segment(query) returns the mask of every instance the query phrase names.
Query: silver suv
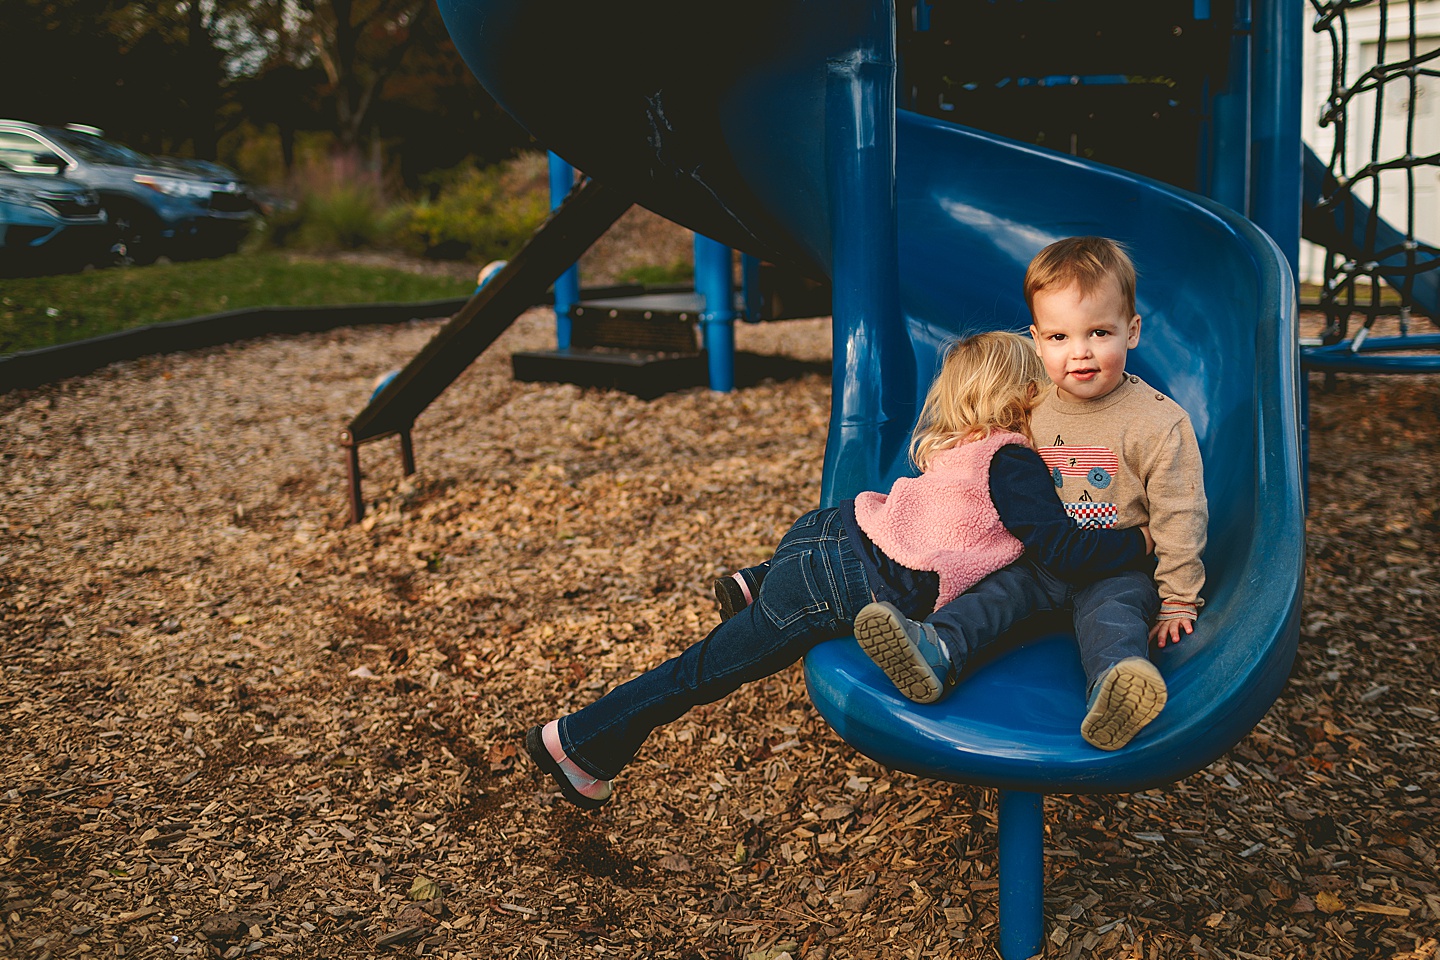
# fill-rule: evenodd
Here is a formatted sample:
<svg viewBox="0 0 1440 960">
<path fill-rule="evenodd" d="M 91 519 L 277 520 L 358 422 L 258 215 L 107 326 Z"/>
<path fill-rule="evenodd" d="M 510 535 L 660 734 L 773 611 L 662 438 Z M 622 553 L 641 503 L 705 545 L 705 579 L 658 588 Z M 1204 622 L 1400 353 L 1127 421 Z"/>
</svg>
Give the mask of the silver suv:
<svg viewBox="0 0 1440 960">
<path fill-rule="evenodd" d="M 233 252 L 257 215 L 255 204 L 237 174 L 219 165 L 152 157 L 104 139 L 96 129 L 78 126 L 55 127 L 0 119 L 0 162 L 17 172 L 61 177 L 96 191 L 118 236 L 116 259 L 142 264 L 151 262 L 163 254 L 179 260 Z"/>
</svg>

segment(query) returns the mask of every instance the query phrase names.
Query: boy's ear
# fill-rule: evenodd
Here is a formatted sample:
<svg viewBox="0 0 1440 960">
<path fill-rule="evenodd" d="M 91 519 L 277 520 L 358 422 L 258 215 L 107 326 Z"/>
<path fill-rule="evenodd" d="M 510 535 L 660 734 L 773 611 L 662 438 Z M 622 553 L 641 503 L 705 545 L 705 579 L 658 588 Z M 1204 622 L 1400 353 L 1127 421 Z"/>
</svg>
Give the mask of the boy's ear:
<svg viewBox="0 0 1440 960">
<path fill-rule="evenodd" d="M 1033 323 L 1029 328 L 1029 336 L 1038 355 L 1039 352 L 1039 342 L 1038 331 Z"/>
<path fill-rule="evenodd" d="M 1127 349 L 1134 349 L 1138 344 L 1140 336 L 1142 320 L 1141 316 L 1137 313 L 1132 318 L 1129 325 L 1129 331 L 1127 339 Z"/>
</svg>

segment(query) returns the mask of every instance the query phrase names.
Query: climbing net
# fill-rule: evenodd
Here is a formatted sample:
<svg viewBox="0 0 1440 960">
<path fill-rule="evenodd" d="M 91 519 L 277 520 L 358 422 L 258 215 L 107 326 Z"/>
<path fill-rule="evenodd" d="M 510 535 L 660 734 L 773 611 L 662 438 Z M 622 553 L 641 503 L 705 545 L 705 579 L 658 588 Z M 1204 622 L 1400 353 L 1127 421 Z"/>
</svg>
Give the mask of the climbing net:
<svg viewBox="0 0 1440 960">
<path fill-rule="evenodd" d="M 1440 220 L 1429 207 L 1440 207 L 1440 137 L 1440 58 L 1440 40 L 1420 36 L 1418 0 L 1396 3 L 1385 0 L 1311 0 L 1316 14 L 1314 30 L 1329 37 L 1332 69 L 1328 96 L 1323 105 L 1319 124 L 1333 131 L 1333 145 L 1324 171 L 1307 170 L 1307 236 L 1326 247 L 1324 282 L 1319 301 L 1327 319 L 1321 342 L 1328 345 L 1344 343 L 1352 356 L 1359 353 L 1378 317 L 1398 315 L 1400 337 L 1409 337 L 1412 315 L 1419 312 L 1440 325 L 1440 234 Z M 1372 344 L 1370 350 L 1435 346 L 1412 336 L 1406 343 Z M 1384 285 L 1399 293 L 1399 304 L 1385 295 Z M 1363 36 L 1351 29 L 1363 17 Z"/>
</svg>

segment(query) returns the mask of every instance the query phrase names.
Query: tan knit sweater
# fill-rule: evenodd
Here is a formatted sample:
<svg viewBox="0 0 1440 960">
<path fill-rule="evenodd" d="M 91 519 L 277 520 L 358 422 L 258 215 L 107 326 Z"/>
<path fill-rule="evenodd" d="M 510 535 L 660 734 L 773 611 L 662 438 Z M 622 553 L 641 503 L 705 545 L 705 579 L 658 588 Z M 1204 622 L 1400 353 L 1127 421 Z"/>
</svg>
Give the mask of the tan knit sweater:
<svg viewBox="0 0 1440 960">
<path fill-rule="evenodd" d="M 1162 604 L 1158 620 L 1195 617 L 1205 574 L 1201 558 L 1206 542 L 1208 517 L 1199 449 L 1189 417 L 1177 403 L 1154 389 L 1138 377 L 1128 374 L 1117 388 L 1102 398 L 1080 403 L 1061 401 L 1052 389 L 1042 400 L 1031 420 L 1038 453 L 1049 468 L 1067 512 L 1081 525 L 1124 528 L 1148 524 L 1155 543 L 1157 565 L 1155 576 Z"/>
</svg>

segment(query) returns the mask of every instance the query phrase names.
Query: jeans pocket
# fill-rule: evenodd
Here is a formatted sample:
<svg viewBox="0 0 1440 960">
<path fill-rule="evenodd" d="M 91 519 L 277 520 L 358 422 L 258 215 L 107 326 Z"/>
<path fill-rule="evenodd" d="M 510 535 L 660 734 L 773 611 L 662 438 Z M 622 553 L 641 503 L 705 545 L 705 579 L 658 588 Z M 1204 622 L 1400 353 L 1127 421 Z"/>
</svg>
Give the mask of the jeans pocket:
<svg viewBox="0 0 1440 960">
<path fill-rule="evenodd" d="M 800 622 L 813 620 L 816 613 L 829 613 L 830 606 L 819 587 L 814 567 L 817 559 L 813 550 L 802 550 L 789 553 L 773 563 L 761 586 L 759 604 L 761 612 L 775 629 L 783 631 Z"/>
</svg>

